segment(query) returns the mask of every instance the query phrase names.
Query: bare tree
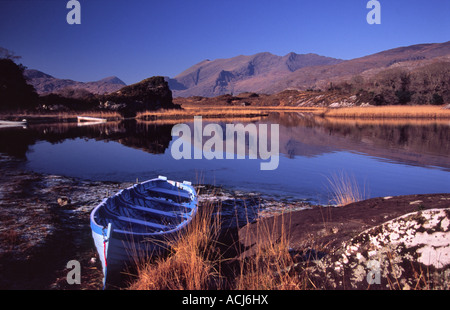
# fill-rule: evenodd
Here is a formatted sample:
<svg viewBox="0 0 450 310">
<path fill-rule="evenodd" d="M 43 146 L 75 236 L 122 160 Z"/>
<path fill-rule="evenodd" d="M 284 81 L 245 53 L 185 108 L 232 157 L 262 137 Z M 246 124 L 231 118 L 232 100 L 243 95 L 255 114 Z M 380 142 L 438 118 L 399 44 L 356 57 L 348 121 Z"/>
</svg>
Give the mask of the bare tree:
<svg viewBox="0 0 450 310">
<path fill-rule="evenodd" d="M 0 48 L 0 59 L 9 59 L 14 61 L 23 58 L 20 56 L 15 55 L 15 53 L 5 48 L 1 47 Z"/>
</svg>

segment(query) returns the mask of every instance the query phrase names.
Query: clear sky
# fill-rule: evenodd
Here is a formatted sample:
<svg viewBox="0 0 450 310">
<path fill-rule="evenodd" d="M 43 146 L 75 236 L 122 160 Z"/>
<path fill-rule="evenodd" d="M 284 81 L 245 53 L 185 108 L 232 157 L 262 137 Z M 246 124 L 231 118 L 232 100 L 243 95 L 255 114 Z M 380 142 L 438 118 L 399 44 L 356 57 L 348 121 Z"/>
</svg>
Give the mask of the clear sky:
<svg viewBox="0 0 450 310">
<path fill-rule="evenodd" d="M 79 0 L 81 7 L 81 25 L 69 25 L 66 21 L 68 0 L 0 0 L 0 46 L 11 50 L 23 58 L 19 61 L 29 68 L 40 70 L 59 78 L 68 78 L 80 81 L 92 81 L 114 75 L 131 84 L 153 75 L 175 76 L 191 66 L 205 59 L 227 58 L 239 55 L 249 55 L 261 52 L 270 52 L 277 55 L 284 55 L 290 52 L 303 53 L 312 53 L 344 59 L 352 59 L 395 47 L 423 43 L 445 42 L 450 40 L 450 0 L 381 0 L 381 25 L 369 25 L 366 20 L 368 0 L 156 0 Z"/>
</svg>

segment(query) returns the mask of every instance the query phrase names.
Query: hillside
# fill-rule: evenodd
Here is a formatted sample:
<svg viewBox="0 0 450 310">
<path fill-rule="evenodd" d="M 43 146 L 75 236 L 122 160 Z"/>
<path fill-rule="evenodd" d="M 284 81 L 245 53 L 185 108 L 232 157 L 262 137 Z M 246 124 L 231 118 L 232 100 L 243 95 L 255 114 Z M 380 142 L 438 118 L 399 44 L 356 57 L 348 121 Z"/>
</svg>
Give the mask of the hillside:
<svg viewBox="0 0 450 310">
<path fill-rule="evenodd" d="M 227 94 L 214 97 L 191 96 L 186 98 L 180 97 L 174 99 L 174 103 L 184 106 L 206 107 L 211 106 L 271 106 L 320 107 L 343 107 L 377 105 L 442 105 L 450 102 L 450 56 L 435 57 L 431 60 L 407 61 L 395 64 L 387 68 L 372 69 L 359 75 L 351 76 L 346 79 L 340 80 L 336 79 L 328 84 L 324 85 L 323 89 L 308 90 L 288 89 L 270 94 L 260 94 L 249 92 L 233 95 Z"/>
<path fill-rule="evenodd" d="M 409 71 L 428 65 L 436 60 L 447 62 L 450 58 L 450 41 L 444 43 L 422 44 L 395 48 L 370 55 L 350 60 L 342 60 L 311 54 L 300 54 L 290 53 L 284 56 L 278 56 L 268 53 L 261 53 L 249 56 L 239 56 L 227 59 L 205 60 L 195 65 L 168 81 L 175 97 L 189 97 L 193 96 L 212 97 L 228 94 L 238 94 L 244 92 L 252 92 L 260 94 L 273 94 L 289 89 L 305 90 L 310 89 L 319 89 L 326 90 L 333 83 L 340 83 L 359 75 L 367 79 L 372 78 L 382 71 L 392 68 L 402 68 Z"/>
<path fill-rule="evenodd" d="M 98 81 L 88 82 L 80 82 L 68 79 L 59 79 L 37 70 L 25 70 L 24 75 L 27 79 L 29 84 L 35 88 L 38 94 L 45 94 L 56 93 L 64 95 L 69 91 L 80 90 L 86 91 L 95 94 L 102 94 L 114 92 L 126 85 L 125 83 L 115 76 L 105 78 Z"/>
<path fill-rule="evenodd" d="M 302 68 L 312 66 L 337 64 L 343 60 L 321 56 L 314 54 L 300 54 L 290 53 L 284 56 L 278 56 L 267 52 L 248 56 L 242 55 L 227 59 L 205 60 L 195 65 L 178 75 L 173 79 L 169 79 L 169 85 L 174 93 L 174 97 L 187 97 L 196 95 L 210 97 L 231 93 L 239 93 L 248 91 L 257 92 L 262 91 L 285 76 Z"/>
<path fill-rule="evenodd" d="M 274 84 L 264 89 L 265 93 L 273 93 L 288 89 L 326 88 L 330 82 L 340 82 L 346 79 L 349 79 L 356 75 L 362 75 L 367 77 L 371 77 L 383 70 L 399 66 L 406 62 L 410 65 L 408 69 L 413 69 L 422 66 L 435 58 L 445 56 L 450 56 L 450 41 L 444 43 L 422 44 L 396 48 L 363 57 L 341 62 L 337 64 L 324 66 L 308 67 L 302 68 L 284 77 Z"/>
</svg>

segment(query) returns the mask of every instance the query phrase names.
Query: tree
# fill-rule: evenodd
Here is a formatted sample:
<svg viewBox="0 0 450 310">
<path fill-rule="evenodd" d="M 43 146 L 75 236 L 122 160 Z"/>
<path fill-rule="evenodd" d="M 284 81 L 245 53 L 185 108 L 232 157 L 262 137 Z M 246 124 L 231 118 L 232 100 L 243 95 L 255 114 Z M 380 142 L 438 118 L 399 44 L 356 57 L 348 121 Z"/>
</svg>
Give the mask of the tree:
<svg viewBox="0 0 450 310">
<path fill-rule="evenodd" d="M 36 107 L 38 99 L 38 96 L 33 86 L 27 84 L 26 80 L 23 74 L 25 67 L 18 65 L 11 59 L 11 54 L 9 57 L 0 59 L 0 109 L 3 110 L 27 109 Z"/>
<path fill-rule="evenodd" d="M 17 56 L 11 51 L 5 48 L 1 47 L 0 48 L 0 59 L 9 59 L 14 61 L 22 58 L 20 57 L 22 56 Z"/>
<path fill-rule="evenodd" d="M 436 105 L 440 105 L 444 104 L 444 100 L 442 96 L 437 93 L 434 93 L 432 97 L 431 104 Z"/>
</svg>

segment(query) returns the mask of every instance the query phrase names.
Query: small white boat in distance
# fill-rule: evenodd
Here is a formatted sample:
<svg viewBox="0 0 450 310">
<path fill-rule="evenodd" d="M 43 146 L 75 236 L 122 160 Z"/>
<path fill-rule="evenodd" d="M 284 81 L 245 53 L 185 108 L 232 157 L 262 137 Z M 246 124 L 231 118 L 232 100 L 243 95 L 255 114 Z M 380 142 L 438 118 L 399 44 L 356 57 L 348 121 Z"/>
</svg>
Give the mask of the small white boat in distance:
<svg viewBox="0 0 450 310">
<path fill-rule="evenodd" d="M 21 121 L 12 121 L 0 120 L 0 128 L 21 127 L 26 128 L 27 124 L 26 118 Z"/>
<path fill-rule="evenodd" d="M 107 119 L 103 118 L 99 118 L 83 116 L 77 116 L 78 127 L 79 126 L 90 125 L 94 125 L 103 123 L 107 122 Z"/>
</svg>

